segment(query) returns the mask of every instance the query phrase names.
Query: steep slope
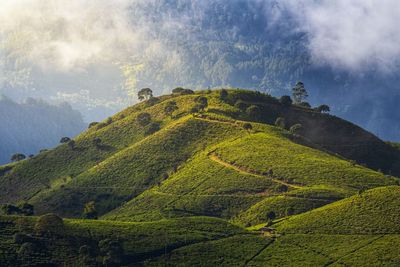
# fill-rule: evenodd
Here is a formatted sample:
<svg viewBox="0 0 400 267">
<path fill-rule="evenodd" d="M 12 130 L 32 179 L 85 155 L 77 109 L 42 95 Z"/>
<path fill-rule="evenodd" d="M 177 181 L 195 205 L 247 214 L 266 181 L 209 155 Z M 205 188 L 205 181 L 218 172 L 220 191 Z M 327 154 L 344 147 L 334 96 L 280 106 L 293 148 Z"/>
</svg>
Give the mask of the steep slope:
<svg viewBox="0 0 400 267">
<path fill-rule="evenodd" d="M 269 212 L 270 204 L 254 206 L 269 197 L 276 197 L 277 202 L 290 198 L 293 207 L 283 212 L 284 203 L 276 212 L 279 217 L 302 212 L 326 204 L 354 193 L 360 189 L 396 184 L 397 180 L 348 161 L 322 148 L 323 142 L 307 134 L 307 130 L 294 135 L 283 129 L 268 125 L 287 113 L 298 114 L 298 119 L 307 118 L 315 124 L 310 129 L 340 144 L 343 137 L 326 129 L 346 129 L 337 133 L 346 135 L 346 141 L 362 139 L 366 136 L 377 140 L 389 148 L 389 152 L 395 148 L 357 127 L 334 117 L 301 107 L 284 105 L 271 96 L 256 92 L 241 90 L 228 90 L 227 96 L 222 96 L 220 91 L 199 91 L 188 95 L 174 94 L 154 98 L 129 108 L 92 127 L 74 139 L 74 143 L 61 145 L 54 149 L 42 153 L 33 158 L 4 167 L 0 174 L 1 203 L 27 201 L 34 204 L 38 214 L 52 211 L 68 217 L 80 217 L 86 202 L 94 201 L 99 215 L 108 213 L 104 218 L 131 220 L 152 220 L 164 218 L 197 215 L 207 215 L 232 219 L 249 210 L 259 210 L 260 206 Z M 207 110 L 202 112 L 192 111 L 201 95 L 208 100 Z M 331 188 L 325 193 L 336 195 L 322 200 L 316 196 L 322 192 L 313 189 L 326 186 Z M 138 116 L 145 112 L 151 116 L 151 123 L 144 126 L 138 122 Z M 364 156 L 369 156 L 369 148 L 365 150 L 367 143 L 360 146 L 355 142 L 354 149 Z M 307 199 L 291 195 L 291 191 L 303 189 L 309 192 Z M 179 108 L 172 114 L 165 113 L 165 108 L 173 100 Z M 239 220 L 243 224 L 253 224 L 264 218 L 265 214 L 247 221 Z M 244 124 L 252 121 L 252 130 L 244 130 Z M 245 110 L 251 105 L 256 112 Z"/>
<path fill-rule="evenodd" d="M 345 158 L 344 154 L 331 151 L 324 140 L 332 140 L 344 146 L 349 140 L 355 141 L 351 148 L 359 155 L 368 156 L 376 145 L 373 140 L 384 144 L 380 151 L 391 153 L 398 150 L 394 145 L 387 144 L 356 126 L 329 115 L 293 105 L 285 106 L 272 96 L 241 90 L 229 90 L 225 96 L 219 91 L 201 91 L 186 95 L 174 94 L 151 99 L 123 111 L 103 122 L 95 125 L 74 139 L 73 143 L 64 144 L 30 159 L 0 167 L 0 203 L 27 201 L 34 206 L 36 214 L 41 215 L 50 211 L 66 217 L 81 217 L 87 202 L 102 221 L 64 219 L 62 228 L 59 218 L 52 216 L 52 223 L 42 226 L 43 217 L 0 216 L 0 260 L 15 266 L 39 264 L 93 265 L 118 260 L 117 264 L 161 266 L 191 265 L 261 266 L 308 265 L 312 266 L 385 264 L 400 265 L 399 250 L 390 243 L 400 244 L 398 222 L 399 179 L 356 163 L 360 158 Z M 306 119 L 315 123 L 302 131 L 294 133 L 272 125 L 276 118 L 284 116 L 287 112 L 298 113 L 298 122 Z M 208 104 L 205 110 L 199 110 L 199 97 L 206 97 Z M 152 119 L 143 124 L 138 118 L 146 111 Z M 165 110 L 174 101 L 178 108 L 171 115 Z M 316 131 L 324 137 L 310 135 L 307 131 Z M 4 212 L 10 211 L 10 206 L 4 206 Z M 337 133 L 329 132 L 335 128 L 339 129 Z M 267 224 L 276 229 L 264 228 Z M 53 229 L 52 224 L 61 226 Z"/>
<path fill-rule="evenodd" d="M 400 219 L 400 186 L 393 186 L 391 187 L 383 187 L 372 189 L 367 191 L 312 211 L 289 218 L 278 225 L 278 229 L 287 233 L 296 233 L 345 234 L 400 234 L 400 228 L 399 223 Z"/>
<path fill-rule="evenodd" d="M 396 180 L 328 154 L 305 146 L 293 143 L 280 131 L 262 124 L 253 124 L 253 133 L 243 132 L 238 136 L 209 147 L 204 152 L 197 154 L 187 163 L 160 185 L 144 193 L 130 202 L 106 215 L 106 218 L 118 220 L 153 220 L 178 216 L 201 215 L 224 217 L 228 219 L 247 211 L 257 218 L 265 216 L 272 211 L 280 217 L 301 212 L 315 208 L 352 194 L 360 189 L 395 184 Z M 249 221 L 238 220 L 244 224 L 253 223 L 262 219 L 253 219 Z M 253 204 L 260 207 L 257 209 L 252 208 Z M 282 202 L 278 209 L 276 202 Z"/>
</svg>

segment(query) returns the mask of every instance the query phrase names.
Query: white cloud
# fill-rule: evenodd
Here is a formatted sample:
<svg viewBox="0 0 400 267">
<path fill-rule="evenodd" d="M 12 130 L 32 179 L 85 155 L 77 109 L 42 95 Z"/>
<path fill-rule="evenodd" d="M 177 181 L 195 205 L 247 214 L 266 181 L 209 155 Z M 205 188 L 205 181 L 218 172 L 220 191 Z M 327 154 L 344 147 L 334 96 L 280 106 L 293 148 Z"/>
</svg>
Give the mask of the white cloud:
<svg viewBox="0 0 400 267">
<path fill-rule="evenodd" d="M 96 61 L 117 60 L 125 57 L 128 51 L 140 49 L 143 45 L 145 29 L 131 27 L 128 11 L 129 6 L 132 1 L 126 0 L 73 0 L 69 1 L 59 0 L 0 0 L 0 38 L 3 50 L 7 51 L 8 59 L 23 59 L 23 63 L 39 65 L 43 68 L 57 69 L 63 71 L 78 70 Z"/>
<path fill-rule="evenodd" d="M 308 33 L 309 37 L 309 47 L 313 57 L 316 62 L 329 64 L 335 67 L 342 68 L 353 71 L 369 69 L 376 69 L 383 72 L 390 72 L 396 70 L 400 56 L 400 27 L 398 27 L 400 15 L 400 1 L 396 0 L 299 0 L 285 0 L 284 4 L 290 11 L 296 17 L 299 29 Z"/>
</svg>

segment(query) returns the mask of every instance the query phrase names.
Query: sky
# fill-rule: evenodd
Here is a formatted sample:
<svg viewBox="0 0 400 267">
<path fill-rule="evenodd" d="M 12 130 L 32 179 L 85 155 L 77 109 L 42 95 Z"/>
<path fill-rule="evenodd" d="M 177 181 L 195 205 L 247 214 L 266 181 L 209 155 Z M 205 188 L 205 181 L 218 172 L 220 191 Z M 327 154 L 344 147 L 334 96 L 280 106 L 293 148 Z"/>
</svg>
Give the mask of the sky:
<svg viewBox="0 0 400 267">
<path fill-rule="evenodd" d="M 151 86 L 154 78 L 145 73 L 146 69 L 167 69 L 167 77 L 156 77 L 172 82 L 166 83 L 172 86 L 173 81 L 178 81 L 187 60 L 178 45 L 170 45 L 181 36 L 193 36 L 193 41 L 204 33 L 196 31 L 199 25 L 207 24 L 210 5 L 218 5 L 221 18 L 234 22 L 230 7 L 236 5 L 246 5 L 253 19 L 265 22 L 265 30 L 282 27 L 288 31 L 307 34 L 306 46 L 314 66 L 327 67 L 359 76 L 371 70 L 382 77 L 396 75 L 399 69 L 400 49 L 400 28 L 397 21 L 400 16 L 400 0 L 279 0 L 178 0 L 174 1 L 160 0 L 12 0 L 0 0 L 0 91 L 17 100 L 32 96 L 52 102 L 67 101 L 82 112 L 86 119 L 102 118 L 136 101 L 135 95 L 140 85 L 147 83 Z M 160 2 L 172 6 L 171 10 L 160 8 Z M 237 29 L 233 27 L 227 30 L 233 37 Z M 159 88 L 159 93 L 165 93 L 173 88 Z M 228 29 L 220 29 L 222 33 L 214 32 L 221 35 Z"/>
</svg>

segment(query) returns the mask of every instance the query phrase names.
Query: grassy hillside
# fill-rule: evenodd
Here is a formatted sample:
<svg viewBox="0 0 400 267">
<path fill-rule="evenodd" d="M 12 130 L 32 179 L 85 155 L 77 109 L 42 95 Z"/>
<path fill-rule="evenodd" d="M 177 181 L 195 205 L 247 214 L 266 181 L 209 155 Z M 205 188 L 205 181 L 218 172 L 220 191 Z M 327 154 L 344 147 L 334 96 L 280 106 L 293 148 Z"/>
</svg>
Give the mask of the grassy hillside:
<svg viewBox="0 0 400 267">
<path fill-rule="evenodd" d="M 245 230 L 218 219 L 200 217 L 144 223 L 134 223 L 85 220 L 66 220 L 50 235 L 41 235 L 36 233 L 38 217 L 0 216 L 1 229 L 0 234 L 0 257 L 2 265 L 14 266 L 18 264 L 29 266 L 37 264 L 58 264 L 65 263 L 69 266 L 83 264 L 82 246 L 87 246 L 91 252 L 91 260 L 101 262 L 102 255 L 99 247 L 101 240 L 109 239 L 117 242 L 122 247 L 121 258 L 122 262 L 134 264 L 150 257 L 156 257 L 177 248 L 209 240 L 215 240 L 232 236 L 246 234 Z M 26 243 L 31 245 L 31 249 L 24 251 L 20 247 L 27 247 Z"/>
<path fill-rule="evenodd" d="M 400 234 L 400 227 L 398 223 L 400 219 L 400 187 L 395 186 L 371 189 L 367 191 L 309 212 L 292 217 L 280 223 L 278 229 L 288 233 L 321 233 L 326 234 L 330 233 L 341 234 Z"/>
<path fill-rule="evenodd" d="M 66 218 L 82 218 L 91 208 L 92 216 L 99 217 L 104 221 L 65 219 L 62 234 L 50 245 L 49 237 L 38 235 L 34 227 L 38 217 L 0 216 L 0 260 L 22 266 L 27 265 L 21 259 L 37 264 L 46 263 L 80 265 L 83 260 L 88 267 L 123 251 L 123 261 L 132 265 L 171 266 L 215 265 L 238 266 L 327 265 L 368 263 L 365 258 L 371 248 L 388 251 L 385 255 L 372 254 L 377 265 L 384 262 L 397 265 L 396 249 L 389 247 L 388 242 L 398 242 L 398 188 L 399 179 L 384 173 L 395 172 L 398 149 L 354 125 L 333 116 L 295 105 L 285 105 L 271 96 L 243 90 L 228 90 L 224 95 L 222 91 L 200 91 L 189 94 L 173 94 L 150 99 L 131 107 L 100 123 L 94 124 L 71 142 L 64 144 L 26 160 L 0 167 L 0 203 L 21 204 L 26 201 L 34 206 L 36 215 L 52 212 Z M 294 132 L 288 130 L 294 123 L 303 123 L 303 129 Z M 19 213 L 12 206 L 3 206 L 3 212 L 8 214 Z M 274 125 L 278 117 L 285 117 L 286 127 Z M 24 234 L 23 241 L 13 239 L 13 234 Z M 268 224 L 277 230 L 258 230 Z M 105 244 L 113 252 L 105 253 L 101 247 Z M 349 242 L 349 247 L 343 248 L 343 242 Z M 207 103 L 204 111 L 199 103 Z"/>
</svg>

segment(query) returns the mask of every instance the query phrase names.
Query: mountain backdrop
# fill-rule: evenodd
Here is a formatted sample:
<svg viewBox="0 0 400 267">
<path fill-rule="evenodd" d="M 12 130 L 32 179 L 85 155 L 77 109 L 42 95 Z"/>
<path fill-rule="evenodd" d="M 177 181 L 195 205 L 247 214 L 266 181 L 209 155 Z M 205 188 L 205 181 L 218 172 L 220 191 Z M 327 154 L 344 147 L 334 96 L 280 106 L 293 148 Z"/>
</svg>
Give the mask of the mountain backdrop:
<svg viewBox="0 0 400 267">
<path fill-rule="evenodd" d="M 80 113 L 72 109 L 70 105 L 64 103 L 60 105 L 55 106 L 39 100 L 29 99 L 22 103 L 17 103 L 4 96 L 0 98 L 0 118 L 2 125 L 0 128 L 0 164 L 4 164 L 10 162 L 11 156 L 16 153 L 22 153 L 28 156 L 32 154 L 37 154 L 41 150 L 51 148 L 58 144 L 61 138 L 65 136 L 73 137 L 82 131 L 86 126 Z"/>
</svg>

